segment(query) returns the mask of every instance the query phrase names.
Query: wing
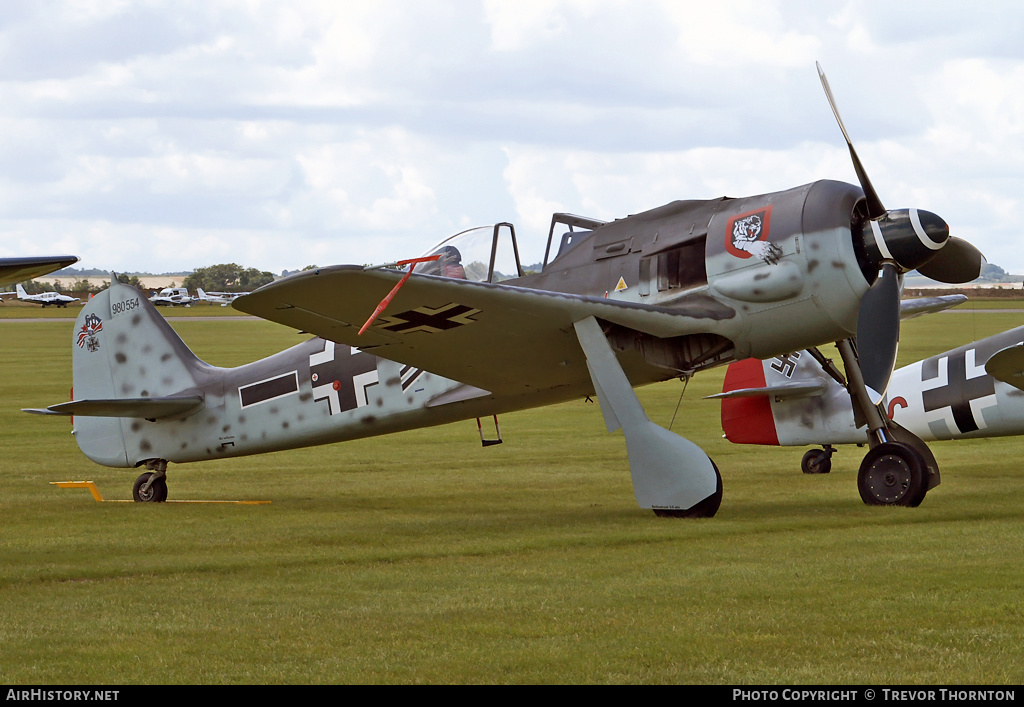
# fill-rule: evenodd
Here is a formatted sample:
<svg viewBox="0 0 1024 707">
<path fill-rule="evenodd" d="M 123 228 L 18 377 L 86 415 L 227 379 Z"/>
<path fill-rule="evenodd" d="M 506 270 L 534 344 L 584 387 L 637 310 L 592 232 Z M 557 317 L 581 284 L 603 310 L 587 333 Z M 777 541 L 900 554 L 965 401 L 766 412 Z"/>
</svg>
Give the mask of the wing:
<svg viewBox="0 0 1024 707">
<path fill-rule="evenodd" d="M 301 273 L 279 280 L 233 302 L 239 310 L 490 391 L 513 395 L 566 386 L 591 385 L 586 360 L 572 325 L 589 316 L 660 337 L 710 331 L 716 321 L 736 316 L 734 311 L 700 295 L 672 309 L 517 287 L 413 274 L 374 323 L 360 337 L 357 333 L 378 305 L 403 276 L 403 272 L 352 266 L 336 266 Z M 626 356 L 622 366 L 634 383 L 657 379 L 648 363 Z M 668 377 L 662 368 L 660 378 Z"/>
<path fill-rule="evenodd" d="M 958 294 L 932 297 L 902 300 L 900 304 L 900 318 L 905 320 L 925 314 L 937 312 L 959 305 L 969 299 L 964 295 Z"/>
<path fill-rule="evenodd" d="M 0 258 L 0 286 L 31 279 L 39 276 L 70 265 L 78 261 L 76 256 L 63 256 L 10 258 Z"/>
<path fill-rule="evenodd" d="M 994 378 L 1024 391 L 1024 345 L 1015 345 L 1003 349 L 992 355 L 985 364 L 985 371 Z"/>
</svg>

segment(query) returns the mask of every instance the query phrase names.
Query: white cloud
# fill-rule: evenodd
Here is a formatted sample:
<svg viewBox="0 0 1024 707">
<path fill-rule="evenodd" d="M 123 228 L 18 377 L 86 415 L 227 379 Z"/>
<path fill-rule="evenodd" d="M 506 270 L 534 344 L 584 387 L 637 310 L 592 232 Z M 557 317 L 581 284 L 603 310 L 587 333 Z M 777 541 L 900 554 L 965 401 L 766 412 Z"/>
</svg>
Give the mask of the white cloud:
<svg viewBox="0 0 1024 707">
<path fill-rule="evenodd" d="M 832 4 L 738 0 L 721 3 L 603 0 L 439 0 L 433 3 L 371 1 L 103 2 L 53 0 L 0 9 L 0 216 L 7 228 L 0 245 L 34 255 L 60 246 L 83 257 L 82 265 L 168 271 L 230 259 L 272 271 L 334 261 L 379 262 L 414 254 L 464 226 L 515 219 L 522 243 L 543 239 L 554 209 L 613 219 L 675 199 L 755 194 L 824 178 L 855 180 L 842 140 L 818 84 L 812 62 L 821 59 L 862 158 L 886 205 L 932 208 L 983 246 L 993 262 L 1024 273 L 1024 257 L 1002 244 L 1014 241 L 1024 121 L 1024 53 L 1019 42 L 1024 13 L 1015 3 L 969 7 L 857 1 Z M 135 238 L 156 239 L 153 248 L 136 247 Z"/>
<path fill-rule="evenodd" d="M 754 0 L 733 0 L 711 3 L 681 3 L 665 0 L 661 5 L 667 16 L 671 18 L 678 33 L 677 46 L 684 60 L 699 65 L 722 67 L 764 66 L 791 68 L 806 66 L 813 61 L 822 41 L 814 35 L 793 28 L 790 15 L 785 15 L 777 3 Z"/>
<path fill-rule="evenodd" d="M 566 30 L 567 22 L 560 9 L 567 4 L 564 0 L 519 0 L 513 3 L 506 0 L 485 0 L 484 5 L 486 20 L 490 27 L 490 41 L 493 48 L 498 51 L 513 51 L 529 49 L 538 43 L 545 43 L 556 38 Z"/>
</svg>

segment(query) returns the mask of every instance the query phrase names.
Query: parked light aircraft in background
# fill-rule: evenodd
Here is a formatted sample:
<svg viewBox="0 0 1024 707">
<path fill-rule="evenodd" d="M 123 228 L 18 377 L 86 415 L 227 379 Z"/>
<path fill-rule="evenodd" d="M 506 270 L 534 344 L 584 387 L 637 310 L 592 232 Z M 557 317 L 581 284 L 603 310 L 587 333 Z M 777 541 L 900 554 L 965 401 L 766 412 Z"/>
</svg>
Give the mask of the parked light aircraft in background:
<svg viewBox="0 0 1024 707">
<path fill-rule="evenodd" d="M 194 299 L 188 292 L 186 288 L 181 287 L 179 288 L 164 288 L 149 298 L 149 301 L 158 306 L 190 306 Z"/>
<path fill-rule="evenodd" d="M 26 292 L 21 284 L 17 284 L 15 293 L 1 293 L 5 296 L 16 296 L 19 301 L 41 304 L 44 308 L 50 306 L 65 307 L 69 304 L 79 301 L 79 298 L 73 297 L 56 292 L 44 292 L 37 294 L 31 295 Z"/>
<path fill-rule="evenodd" d="M 198 300 L 207 302 L 211 304 L 218 303 L 222 306 L 226 306 L 230 304 L 239 297 L 250 294 L 249 292 L 213 292 L 207 293 L 201 288 L 197 288 L 197 296 Z"/>
<path fill-rule="evenodd" d="M 317 336 L 269 358 L 234 369 L 214 368 L 198 360 L 138 291 L 115 283 L 86 304 L 72 341 L 74 400 L 35 412 L 74 415 L 75 440 L 90 459 L 109 466 L 146 467 L 133 489 L 136 500 L 165 500 L 167 463 L 245 455 L 382 434 L 597 395 L 608 430 L 623 429 L 637 504 L 666 516 L 713 516 L 722 499 L 721 475 L 699 446 L 649 421 L 632 387 L 679 377 L 753 356 L 763 359 L 836 341 L 850 377 L 849 387 L 869 417 L 869 442 L 884 464 L 911 465 L 922 483 L 926 470 L 919 439 L 896 434 L 878 407 L 892 374 L 899 334 L 899 277 L 910 269 L 947 283 L 976 279 L 985 260 L 973 245 L 951 236 L 941 217 L 919 209 L 885 210 L 855 153 L 819 66 L 819 76 L 847 143 L 861 186 L 825 180 L 762 196 L 676 202 L 612 222 L 566 214 L 553 215 L 541 272 L 524 273 L 513 227 L 506 223 L 456 234 L 423 257 L 396 263 L 409 269 L 344 265 L 305 271 L 271 283 L 234 302 L 234 308 Z"/>
<path fill-rule="evenodd" d="M 3 286 L 32 279 L 78 262 L 77 256 L 63 255 L 59 256 L 25 257 L 15 258 L 0 258 L 0 286 Z"/>
<path fill-rule="evenodd" d="M 824 449 L 807 451 L 800 464 L 804 473 L 829 473 L 835 444 L 869 444 L 869 432 L 847 388 L 847 381 L 834 367 L 811 351 L 798 351 L 762 361 L 753 358 L 730 364 L 723 385 L 722 401 L 721 418 L 725 437 L 734 443 L 791 446 L 821 445 Z M 978 438 L 1024 434 L 1024 327 L 1019 327 L 896 369 L 881 405 L 888 419 L 924 441 Z M 864 502 L 879 505 L 909 492 L 913 486 L 910 467 L 891 466 L 877 471 L 862 466 L 857 483 Z"/>
</svg>

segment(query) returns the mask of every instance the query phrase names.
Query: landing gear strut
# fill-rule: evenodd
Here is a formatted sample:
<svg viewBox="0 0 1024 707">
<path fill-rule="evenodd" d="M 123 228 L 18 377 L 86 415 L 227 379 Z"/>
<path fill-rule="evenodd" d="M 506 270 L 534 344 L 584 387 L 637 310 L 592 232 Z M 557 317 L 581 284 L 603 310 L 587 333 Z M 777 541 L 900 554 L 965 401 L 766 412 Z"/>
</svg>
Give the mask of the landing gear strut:
<svg viewBox="0 0 1024 707">
<path fill-rule="evenodd" d="M 574 323 L 577 337 L 586 356 L 588 368 L 609 432 L 623 429 L 636 501 L 640 507 L 652 509 L 658 516 L 685 517 L 712 517 L 719 510 L 722 494 L 722 481 L 719 472 L 706 453 L 693 443 L 655 424 L 648 418 L 606 337 L 602 326 L 593 315 Z"/>
<path fill-rule="evenodd" d="M 167 500 L 166 470 L 167 464 L 166 460 L 151 460 L 146 463 L 146 467 L 151 470 L 140 475 L 133 484 L 133 499 L 137 502 L 150 502 L 161 503 Z"/>
<path fill-rule="evenodd" d="M 873 402 L 867 391 L 861 371 L 858 357 L 852 341 L 848 339 L 836 342 L 850 381 L 848 389 L 854 404 L 855 411 L 859 409 L 867 423 L 871 448 L 862 461 L 858 474 L 858 489 L 865 505 L 892 505 L 916 507 L 923 501 L 928 490 L 939 482 L 937 464 L 924 442 L 910 432 L 887 420 L 878 403 Z"/>
</svg>

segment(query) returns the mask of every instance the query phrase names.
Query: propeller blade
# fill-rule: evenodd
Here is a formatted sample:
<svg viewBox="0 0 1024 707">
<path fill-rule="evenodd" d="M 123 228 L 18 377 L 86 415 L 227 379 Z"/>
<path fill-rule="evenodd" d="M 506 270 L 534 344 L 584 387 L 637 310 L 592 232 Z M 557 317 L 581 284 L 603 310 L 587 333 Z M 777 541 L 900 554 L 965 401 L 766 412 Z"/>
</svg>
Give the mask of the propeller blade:
<svg viewBox="0 0 1024 707">
<path fill-rule="evenodd" d="M 879 276 L 862 299 L 858 315 L 857 332 L 857 350 L 863 378 L 872 402 L 877 405 L 884 396 L 895 365 L 898 347 L 900 323 L 900 297 L 899 274 L 895 265 L 888 262 L 883 264 Z"/>
<path fill-rule="evenodd" d="M 886 211 L 872 185 L 859 159 L 840 115 L 827 79 L 819 63 L 816 63 L 818 74 L 830 105 L 849 148 L 855 171 L 865 196 L 868 209 L 868 217 L 873 220 L 883 217 Z"/>
<path fill-rule="evenodd" d="M 969 282 L 979 277 L 984 266 L 987 262 L 983 254 L 974 246 L 962 239 L 950 236 L 942 248 L 923 265 L 918 268 L 919 273 L 939 282 L 959 284 Z"/>
</svg>

